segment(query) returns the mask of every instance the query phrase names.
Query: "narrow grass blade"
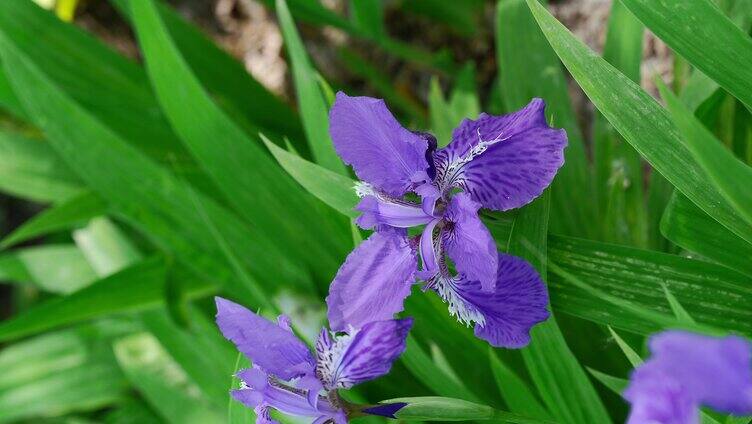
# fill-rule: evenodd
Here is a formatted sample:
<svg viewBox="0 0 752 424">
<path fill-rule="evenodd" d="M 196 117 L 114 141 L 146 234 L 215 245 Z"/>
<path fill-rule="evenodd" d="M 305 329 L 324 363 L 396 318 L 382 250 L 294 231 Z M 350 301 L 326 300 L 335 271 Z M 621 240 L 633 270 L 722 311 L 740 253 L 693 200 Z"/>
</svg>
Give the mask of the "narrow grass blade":
<svg viewBox="0 0 752 424">
<path fill-rule="evenodd" d="M 668 254 L 571 238 L 552 236 L 549 240 L 549 259 L 565 272 L 587 283 L 590 287 L 616 299 L 628 302 L 644 311 L 648 310 L 667 318 L 673 315 L 663 290 L 664 284 L 699 324 L 719 329 L 752 335 L 752 313 L 747 306 L 752 299 L 752 290 L 747 277 L 725 267 L 701 261 Z M 552 274 L 549 281 L 553 306 L 558 311 L 639 334 L 649 334 L 667 327 L 638 316 L 622 307 L 602 300 L 560 275 Z M 675 327 L 680 322 L 674 320 Z"/>
<path fill-rule="evenodd" d="M 478 401 L 478 398 L 459 381 L 456 381 L 452 376 L 447 374 L 438 367 L 413 337 L 409 336 L 407 349 L 402 355 L 400 359 L 403 365 L 421 382 L 439 396 L 454 397 L 464 399 L 471 401 Z"/>
<path fill-rule="evenodd" d="M 0 131 L 0 191 L 11 195 L 38 202 L 60 202 L 78 194 L 83 190 L 81 182 L 50 146 L 43 140 L 26 138 L 6 131 Z"/>
<path fill-rule="evenodd" d="M 627 77 L 601 59 L 579 41 L 560 23 L 536 1 L 528 0 L 528 4 L 545 35 L 574 78 L 600 111 L 633 147 L 681 192 L 725 226 L 746 239 L 752 240 L 750 228 L 739 216 L 736 211 L 726 205 L 722 197 L 707 180 L 705 173 L 694 160 L 682 141 L 681 136 L 665 110 L 649 95 Z"/>
<path fill-rule="evenodd" d="M 38 214 L 24 223 L 0 241 L 0 249 L 4 249 L 16 244 L 53 233 L 74 229 L 85 224 L 91 219 L 106 213 L 106 204 L 97 196 L 88 190 L 78 195 L 54 205 Z"/>
<path fill-rule="evenodd" d="M 665 210 L 661 221 L 660 230 L 663 235 L 672 242 L 683 248 L 701 255 L 709 259 L 752 277 L 752 244 L 748 243 L 721 225 L 679 193 L 675 193 Z"/>
<path fill-rule="evenodd" d="M 674 121 L 684 137 L 685 145 L 701 168 L 706 172 L 715 188 L 723 195 L 730 207 L 746 220 L 748 225 L 747 233 L 752 235 L 752 190 L 739 182 L 752 181 L 752 167 L 748 166 L 735 157 L 732 152 L 725 148 L 694 116 L 664 84 L 659 84 L 659 89 L 663 98 L 666 102 Z M 749 46 L 752 50 L 752 41 Z"/>
<path fill-rule="evenodd" d="M 352 208 L 357 204 L 358 199 L 354 190 L 355 181 L 349 178 L 331 171 L 319 165 L 309 162 L 298 156 L 278 147 L 262 134 L 262 139 L 274 157 L 283 168 L 301 185 L 310 193 L 326 204 L 342 214 L 352 218 L 358 215 Z"/>
<path fill-rule="evenodd" d="M 195 387 L 191 387 L 183 370 L 169 357 L 155 338 L 147 333 L 142 333 L 126 337 L 116 342 L 113 346 L 117 360 L 128 379 L 167 423 L 176 424 L 218 424 L 227 421 L 223 413 L 211 408 L 203 398 L 196 395 Z"/>
<path fill-rule="evenodd" d="M 163 291 L 165 275 L 165 266 L 162 260 L 152 259 L 133 266 L 111 276 L 100 280 L 68 296 L 46 301 L 11 319 L 0 323 L 0 341 L 7 341 L 59 327 L 99 317 L 118 313 L 135 311 L 159 304 L 163 301 Z"/>
<path fill-rule="evenodd" d="M 330 220 L 323 219 L 312 205 L 310 197 L 306 196 L 282 170 L 277 167 L 259 144 L 250 139 L 217 107 L 188 66 L 172 40 L 153 2 L 146 0 L 131 3 L 132 14 L 140 44 L 144 54 L 149 75 L 154 84 L 158 99 L 171 123 L 197 160 L 213 179 L 231 205 L 257 229 L 258 234 L 253 243 L 277 243 L 279 257 L 285 254 L 292 259 L 304 262 L 320 276 L 327 277 L 337 268 L 339 260 L 346 252 L 347 231 L 345 225 L 337 226 Z M 318 87 L 314 78 L 312 82 L 318 92 Z"/>
<path fill-rule="evenodd" d="M 525 382 L 511 369 L 500 360 L 492 348 L 489 348 L 489 359 L 493 373 L 503 399 L 511 412 L 519 413 L 533 418 L 546 419 L 550 419 L 550 415 Z"/>
<path fill-rule="evenodd" d="M 347 169 L 336 153 L 328 131 L 328 109 L 316 77 L 317 73 L 314 69 L 308 57 L 285 0 L 276 0 L 276 11 L 289 56 L 291 61 L 293 77 L 304 128 L 310 149 L 316 162 L 329 170 L 347 176 Z"/>
<path fill-rule="evenodd" d="M 603 240 L 642 247 L 648 246 L 648 229 L 644 190 L 643 165 L 639 154 L 627 143 L 623 140 L 602 114 L 596 112 L 593 125 L 593 147 L 598 203 L 602 221 Z M 621 71 L 633 81 L 640 83 L 640 68 L 642 57 L 644 27 L 620 1 L 616 0 L 612 3 L 603 55 L 604 59 Z"/>
<path fill-rule="evenodd" d="M 566 235 L 593 235 L 594 208 L 572 208 L 571 204 L 586 204 L 591 195 L 590 171 L 586 160 L 583 141 L 569 97 L 566 80 L 560 63 L 522 0 L 498 1 L 496 21 L 497 58 L 500 69 L 500 84 L 505 105 L 510 112 L 525 106 L 534 96 L 545 99 L 547 118 L 554 127 L 564 128 L 567 132 L 568 146 L 565 150 L 565 164 L 558 174 L 552 189 L 552 230 Z"/>
<path fill-rule="evenodd" d="M 709 0 L 697 0 L 688 2 L 672 0 L 623 0 L 624 4 L 653 32 L 674 50 L 740 100 L 750 108 L 752 107 L 752 39 L 724 15 L 718 6 Z M 698 26 L 697 22 L 704 23 Z"/>
<path fill-rule="evenodd" d="M 535 326 L 531 333 L 532 339 L 530 345 L 521 351 L 524 361 L 544 403 L 554 418 L 559 421 L 572 424 L 587 422 L 608 423 L 612 421 L 582 367 L 568 346 L 553 314 L 548 320 Z M 546 253 L 549 206 L 549 195 L 547 190 L 543 195 L 519 211 L 510 235 L 508 253 L 522 257 L 534 265 L 545 281 L 546 278 Z M 537 251 L 531 251 L 529 245 Z"/>
</svg>

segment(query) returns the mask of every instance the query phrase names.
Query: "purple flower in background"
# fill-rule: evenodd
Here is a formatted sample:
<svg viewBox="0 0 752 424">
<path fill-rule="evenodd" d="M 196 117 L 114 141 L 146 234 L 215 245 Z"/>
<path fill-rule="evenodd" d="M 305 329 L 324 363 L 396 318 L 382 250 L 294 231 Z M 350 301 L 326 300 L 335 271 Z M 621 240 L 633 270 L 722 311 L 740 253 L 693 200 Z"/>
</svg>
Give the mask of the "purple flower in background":
<svg viewBox="0 0 752 424">
<path fill-rule="evenodd" d="M 477 120 L 463 120 L 455 130 L 448 146 L 438 149 L 436 139 L 429 134 L 409 131 L 400 125 L 381 100 L 365 97 L 351 97 L 339 92 L 330 113 L 330 130 L 336 151 L 362 181 L 355 188 L 362 200 L 355 209 L 362 213 L 357 222 L 360 227 L 377 231 L 351 253 L 333 281 L 328 299 L 330 325 L 337 331 L 351 325 L 356 327 L 374 319 L 388 319 L 401 310 L 416 278 L 425 281 L 424 289 L 435 290 L 449 305 L 450 312 L 466 324 L 475 323 L 475 334 L 495 346 L 522 347 L 529 343 L 529 331 L 532 326 L 548 318 L 546 288 L 535 269 L 522 259 L 498 253 L 492 236 L 478 216 L 481 207 L 498 210 L 507 210 L 525 205 L 541 194 L 564 162 L 563 151 L 567 143 L 565 131 L 550 128 L 545 121 L 544 102 L 537 98 L 520 111 L 502 116 L 481 115 Z M 421 236 L 408 237 L 407 228 L 425 225 Z"/>
<path fill-rule="evenodd" d="M 632 405 L 627 424 L 699 424 L 699 408 L 704 405 L 720 412 L 738 415 L 752 414 L 752 356 L 749 343 L 743 338 L 732 336 L 721 338 L 707 336 L 681 331 L 667 331 L 651 337 L 649 344 L 652 356 L 649 360 L 635 370 L 624 396 Z"/>
<path fill-rule="evenodd" d="M 258 424 L 277 423 L 268 415 L 271 408 L 286 414 L 314 418 L 314 424 L 332 423 L 341 424 L 347 422 L 348 406 L 337 394 L 337 389 L 345 389 L 388 373 L 393 363 L 405 349 L 407 335 L 412 325 L 412 319 L 373 321 L 357 329 L 351 328 L 344 334 L 334 334 L 323 328 L 316 343 L 315 354 L 291 331 L 289 320 L 284 316 L 280 316 L 276 324 L 231 301 L 217 297 L 217 324 L 224 336 L 235 344 L 239 350 L 253 362 L 253 368 L 242 370 L 237 374 L 243 383 L 241 389 L 231 391 L 234 398 L 255 410 Z M 390 404 L 359 410 L 361 412 L 390 417 L 405 404 Z"/>
</svg>

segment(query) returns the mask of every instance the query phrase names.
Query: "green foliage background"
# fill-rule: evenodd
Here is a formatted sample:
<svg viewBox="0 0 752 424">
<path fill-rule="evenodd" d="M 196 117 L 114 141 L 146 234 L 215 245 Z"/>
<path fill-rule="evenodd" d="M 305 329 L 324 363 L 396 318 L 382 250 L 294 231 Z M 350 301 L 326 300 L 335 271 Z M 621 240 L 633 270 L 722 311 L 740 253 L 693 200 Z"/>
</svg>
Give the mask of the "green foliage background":
<svg viewBox="0 0 752 424">
<path fill-rule="evenodd" d="M 552 125 L 568 130 L 566 164 L 549 190 L 532 204 L 511 213 L 483 213 L 500 249 L 526 258 L 546 277 L 554 318 L 534 328 L 532 345 L 519 351 L 493 350 L 449 316 L 439 298 L 429 295 L 410 296 L 405 314 L 417 318 L 406 352 L 388 376 L 345 394 L 350 400 L 372 404 L 388 398 L 419 397 L 403 414 L 403 420 L 454 420 L 526 423 L 555 422 L 571 424 L 623 422 L 627 407 L 618 395 L 631 369 L 642 360 L 646 335 L 667 328 L 687 328 L 708 333 L 752 336 L 752 40 L 749 36 L 752 8 L 750 0 L 613 0 L 603 56 L 592 52 L 535 0 L 499 0 L 494 18 L 498 75 L 490 105 L 481 105 L 472 64 L 458 64 L 445 52 L 427 52 L 387 35 L 381 0 L 349 1 L 350 16 L 339 16 L 313 0 L 264 1 L 278 15 L 292 72 L 297 104 L 285 104 L 247 74 L 243 67 L 159 0 L 110 0 L 129 22 L 136 35 L 144 63 L 128 61 L 91 35 L 26 0 L 4 0 L 0 12 L 0 106 L 16 123 L 0 129 L 0 191 L 44 205 L 44 209 L 0 241 L 0 279 L 16 284 L 16 294 L 37 290 L 37 297 L 16 296 L 15 314 L 0 324 L 0 422 L 133 423 L 252 423 L 252 413 L 228 398 L 234 371 L 247 365 L 214 328 L 212 295 L 222 294 L 270 316 L 288 312 L 302 336 L 310 341 L 324 322 L 323 297 L 341 261 L 365 235 L 353 226 L 353 177 L 334 152 L 326 126 L 333 90 L 313 66 L 294 23 L 336 27 L 378 50 L 418 65 L 433 76 L 426 115 L 392 86 L 379 67 L 343 50 L 342 57 L 371 83 L 411 128 L 431 130 L 446 145 L 454 124 L 483 110 L 513 111 L 535 97 L 544 97 Z M 651 30 L 675 52 L 677 73 L 671 89 L 660 83 L 660 103 L 638 85 L 644 31 Z M 401 5 L 472 40 L 483 1 L 421 0 Z M 597 109 L 586 138 L 569 98 L 568 74 Z M 703 423 L 746 423 L 750 420 L 706 413 Z M 450 82 L 450 92 L 442 92 L 439 78 Z"/>
</svg>

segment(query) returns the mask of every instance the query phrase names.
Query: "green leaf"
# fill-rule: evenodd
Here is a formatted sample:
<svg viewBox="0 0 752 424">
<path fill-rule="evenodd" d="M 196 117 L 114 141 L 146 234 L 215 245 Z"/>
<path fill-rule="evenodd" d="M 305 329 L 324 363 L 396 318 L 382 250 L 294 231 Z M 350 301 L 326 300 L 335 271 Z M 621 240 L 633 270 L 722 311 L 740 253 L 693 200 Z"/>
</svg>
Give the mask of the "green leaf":
<svg viewBox="0 0 752 424">
<path fill-rule="evenodd" d="M 111 276 L 100 280 L 66 297 L 49 300 L 26 311 L 9 320 L 0 323 L 0 341 L 7 341 L 66 325 L 111 314 L 141 310 L 150 306 L 159 305 L 163 300 L 163 291 L 165 275 L 164 261 L 153 259 L 135 265 Z"/>
<path fill-rule="evenodd" d="M 550 236 L 549 241 L 549 260 L 566 272 L 580 279 L 603 293 L 650 311 L 671 318 L 672 312 L 663 290 L 664 284 L 699 324 L 752 336 L 752 313 L 747 306 L 752 299 L 752 290 L 746 277 L 722 266 L 669 254 L 572 238 Z M 606 325 L 645 335 L 664 329 L 664 326 L 638 316 L 624 308 L 598 298 L 588 291 L 557 274 L 551 274 L 549 281 L 551 300 L 555 310 Z"/>
<path fill-rule="evenodd" d="M 596 370 L 588 368 L 588 370 L 592 376 L 613 392 L 619 395 L 625 390 L 629 383 L 629 381 L 625 379 L 620 378 L 611 376 Z"/>
<path fill-rule="evenodd" d="M 592 234 L 594 218 L 594 208 L 572 208 L 572 204 L 585 205 L 590 196 L 589 172 L 585 154 L 583 140 L 569 97 L 566 80 L 560 64 L 522 0 L 511 0 L 498 2 L 496 21 L 497 58 L 500 69 L 500 82 L 503 100 L 509 112 L 527 105 L 533 97 L 543 98 L 546 103 L 546 115 L 552 126 L 566 129 L 569 144 L 565 151 L 565 165 L 560 169 L 552 190 L 552 231 L 570 235 L 585 235 Z"/>
<path fill-rule="evenodd" d="M 675 123 L 684 137 L 685 145 L 701 168 L 705 171 L 714 187 L 723 195 L 730 206 L 742 217 L 747 221 L 748 226 L 746 234 L 752 240 L 752 190 L 740 183 L 744 181 L 752 181 L 752 168 L 735 158 L 732 152 L 725 148 L 694 116 L 666 86 L 662 83 L 658 85 L 662 97 L 666 103 Z"/>
<path fill-rule="evenodd" d="M 4 1 L 0 19 L 0 29 L 23 51 L 25 56 L 46 72 L 49 79 L 87 111 L 140 150 L 161 161 L 185 159 L 185 152 L 166 121 L 150 89 L 144 72 L 137 64 L 128 60 L 97 39 L 75 26 L 64 22 L 31 1 L 25 0 L 10 0 Z M 27 114 L 29 110 L 15 84 L 11 84 Z M 12 81 L 11 72 L 5 71 L 7 78 Z"/>
<path fill-rule="evenodd" d="M 86 191 L 78 195 L 61 202 L 41 212 L 21 225 L 0 241 L 0 250 L 28 240 L 57 232 L 70 230 L 83 225 L 93 218 L 106 213 L 106 205 L 99 197 L 90 192 Z"/>
<path fill-rule="evenodd" d="M 217 107 L 192 73 L 171 39 L 152 1 L 131 2 L 132 13 L 141 47 L 146 58 L 146 64 L 159 100 L 174 128 L 202 166 L 212 177 L 231 205 L 252 224 L 257 233 L 252 239 L 254 244 L 269 250 L 268 256 L 287 256 L 305 263 L 320 276 L 327 279 L 338 266 L 340 258 L 345 254 L 345 244 L 349 245 L 346 227 L 319 216 L 310 198 L 304 195 L 289 177 L 276 166 L 258 143 L 250 139 Z M 323 103 L 315 78 L 311 82 Z M 275 251 L 270 243 L 277 244 Z"/>
<path fill-rule="evenodd" d="M 679 193 L 675 193 L 665 210 L 660 227 L 661 233 L 672 242 L 685 249 L 697 253 L 718 263 L 750 276 L 752 276 L 752 250 L 752 244 L 748 243 L 718 223 Z"/>
<path fill-rule="evenodd" d="M 204 395 L 216 408 L 224 408 L 228 399 L 227 380 L 234 372 L 232 368 L 234 353 L 228 349 L 229 344 L 223 341 L 217 333 L 219 340 L 210 334 L 205 334 L 194 329 L 182 329 L 173 322 L 165 309 L 161 308 L 143 313 L 143 321 L 147 329 L 158 339 L 160 343 L 169 354 L 181 367 Z M 193 310 L 192 319 L 205 319 L 198 310 Z M 217 334 L 216 327 L 212 326 L 210 330 Z M 221 341 L 223 342 L 220 347 L 215 344 Z"/>
<path fill-rule="evenodd" d="M 296 142 L 302 135 L 299 119 L 288 105 L 271 93 L 248 73 L 243 64 L 222 49 L 198 28 L 183 18 L 171 8 L 159 1 L 157 7 L 161 17 L 172 39 L 188 65 L 204 87 L 210 92 L 217 104 L 241 126 L 251 131 L 252 136 L 258 131 L 253 128 L 261 127 L 276 134 L 287 134 Z M 130 0 L 110 0 L 127 19 L 131 20 Z M 307 153 L 305 144 L 297 142 L 296 148 Z"/>
<path fill-rule="evenodd" d="M 406 398 L 398 398 L 381 401 L 380 404 L 397 403 L 406 403 L 408 404 L 395 413 L 396 419 L 414 421 L 455 421 L 478 420 L 493 420 L 500 423 L 529 424 L 548 423 L 552 422 L 538 420 L 507 412 L 495 410 L 491 407 L 458 399 L 439 397 L 408 397 Z"/>
<path fill-rule="evenodd" d="M 463 385 L 461 381 L 456 380 L 453 376 L 443 371 L 421 347 L 416 340 L 412 336 L 408 336 L 407 348 L 400 358 L 403 365 L 421 382 L 435 393 L 441 396 L 452 397 L 476 401 L 479 399 Z"/>
<path fill-rule="evenodd" d="M 694 320 L 691 316 L 676 298 L 668 289 L 665 285 L 663 287 L 665 295 L 673 313 L 676 318 L 679 322 L 685 323 L 689 325 L 695 324 Z"/>
<path fill-rule="evenodd" d="M 355 182 L 351 178 L 338 174 L 306 160 L 277 146 L 262 134 L 261 137 L 271 153 L 280 165 L 302 186 L 310 193 L 326 204 L 342 214 L 352 218 L 358 215 L 352 208 L 358 203 L 358 198 L 354 190 Z"/>
<path fill-rule="evenodd" d="M 0 131 L 0 190 L 11 195 L 39 202 L 55 202 L 62 201 L 75 195 L 82 191 L 81 183 L 50 146 L 42 140 L 26 138 L 4 131 Z"/>
<path fill-rule="evenodd" d="M 609 326 L 608 329 L 611 334 L 619 347 L 627 358 L 632 366 L 636 367 L 643 363 L 643 360 L 640 355 L 635 352 L 621 337 Z"/>
<path fill-rule="evenodd" d="M 129 336 L 120 340 L 114 344 L 114 351 L 118 362 L 131 383 L 135 386 L 148 402 L 162 417 L 168 423 L 180 424 L 193 423 L 221 423 L 225 421 L 224 415 L 210 407 L 202 397 L 196 395 L 196 388 L 191 386 L 183 370 L 169 357 L 155 338 L 148 334 L 143 333 Z"/>
<path fill-rule="evenodd" d="M 219 235 L 244 260 L 244 264 L 257 279 L 270 278 L 268 270 L 274 268 L 278 274 L 273 279 L 281 278 L 293 285 L 307 285 L 306 274 L 285 256 L 271 256 L 266 248 L 247 241 L 253 238 L 245 225 L 215 202 L 199 193 L 130 146 L 65 95 L 4 35 L 0 32 L 0 50 L 4 65 L 25 106 L 47 133 L 51 143 L 66 161 L 75 164 L 75 170 L 88 186 L 109 203 L 119 216 L 140 230 L 159 246 L 168 250 L 186 266 L 211 282 L 222 282 L 238 297 L 244 299 L 245 303 L 263 302 L 265 298 L 257 287 L 242 283 L 231 276 L 232 265 L 227 263 L 215 234 L 207 226 L 207 216 L 213 222 Z"/>
<path fill-rule="evenodd" d="M 328 131 L 328 110 L 317 80 L 317 73 L 310 62 L 285 0 L 276 0 L 276 7 L 277 15 L 290 59 L 297 97 L 306 136 L 315 161 L 327 169 L 342 175 L 347 175 L 346 167 L 339 158 L 336 153 Z"/>
<path fill-rule="evenodd" d="M 396 87 L 392 78 L 378 63 L 374 63 L 355 50 L 343 46 L 338 49 L 338 55 L 342 63 L 348 71 L 356 75 L 367 82 L 385 101 L 390 109 L 400 111 L 407 115 L 411 122 L 415 123 L 419 128 L 425 126 L 425 108 L 412 97 L 403 93 L 403 91 Z"/>
<path fill-rule="evenodd" d="M 380 0 L 351 0 L 348 2 L 351 13 L 350 17 L 353 24 L 358 30 L 372 39 L 380 39 L 384 37 L 386 33 L 384 22 L 384 6 Z"/>
<path fill-rule="evenodd" d="M 550 419 L 550 415 L 545 408 L 539 401 L 525 382 L 511 369 L 498 358 L 493 348 L 489 348 L 489 359 L 494 376 L 502 396 L 506 404 L 512 412 L 523 414 L 535 418 L 546 419 Z"/>
<path fill-rule="evenodd" d="M 654 33 L 674 50 L 740 100 L 746 104 L 748 108 L 752 107 L 752 41 L 749 36 L 728 19 L 714 3 L 708 0 L 700 0 L 688 2 L 671 0 L 622 0 L 627 7 Z"/>
<path fill-rule="evenodd" d="M 603 220 L 602 226 L 603 240 L 646 247 L 648 239 L 647 211 L 644 205 L 644 172 L 642 160 L 637 152 L 619 136 L 600 112 L 595 114 L 593 126 L 593 148 L 599 209 Z M 603 55 L 604 59 L 621 71 L 633 81 L 640 84 L 640 68 L 642 56 L 644 27 L 619 0 L 612 3 Z"/>
<path fill-rule="evenodd" d="M 627 77 L 609 65 L 580 42 L 560 23 L 535 1 L 528 0 L 528 4 L 547 38 L 572 75 L 595 105 L 628 142 L 659 172 L 687 197 L 729 229 L 746 239 L 752 240 L 749 226 L 743 222 L 735 211 L 726 205 L 722 197 L 707 180 L 705 173 L 696 163 L 682 141 L 680 135 L 664 109 L 649 95 Z"/>
<path fill-rule="evenodd" d="M 245 405 L 229 396 L 225 395 L 228 399 L 228 424 L 247 424 L 253 422 L 255 418 L 255 415 L 252 409 L 245 406 Z M 248 360 L 242 353 L 238 352 L 233 373 L 231 379 L 230 390 L 240 389 L 242 383 L 237 374 L 242 370 L 250 367 L 250 363 Z"/>
<path fill-rule="evenodd" d="M 106 218 L 100 217 L 91 220 L 87 226 L 73 232 L 73 237 L 77 245 L 85 255 L 88 261 L 100 277 L 108 276 L 142 260 L 143 256 L 112 222 Z"/>
<path fill-rule="evenodd" d="M 19 249 L 0 256 L 0 280 L 32 284 L 42 290 L 53 293 L 66 294 L 74 292 L 88 285 L 97 279 L 94 271 L 82 253 L 76 246 L 67 244 L 49 245 Z"/>
<path fill-rule="evenodd" d="M 26 340 L 3 349 L 0 356 L 0 423 L 25 421 L 38 422 L 42 417 L 59 416 L 71 413 L 97 410 L 125 398 L 127 387 L 126 382 L 116 363 L 108 346 L 103 342 L 101 335 L 84 328 L 53 333 Z"/>
<path fill-rule="evenodd" d="M 437 139 L 439 148 L 445 146 L 451 141 L 452 130 L 465 118 L 476 119 L 480 112 L 480 107 L 476 87 L 474 65 L 468 62 L 457 77 L 449 99 L 445 100 L 437 77 L 432 77 L 428 96 L 430 124 L 432 132 Z"/>
<path fill-rule="evenodd" d="M 577 423 L 590 422 L 607 423 L 611 421 L 601 401 L 583 369 L 568 346 L 553 314 L 548 320 L 532 328 L 530 345 L 520 351 L 533 381 L 545 405 L 555 419 L 565 423 Z M 521 257 L 531 263 L 546 281 L 546 252 L 549 206 L 549 195 L 547 189 L 542 196 L 520 210 L 516 217 L 509 239 L 508 253 Z"/>
</svg>

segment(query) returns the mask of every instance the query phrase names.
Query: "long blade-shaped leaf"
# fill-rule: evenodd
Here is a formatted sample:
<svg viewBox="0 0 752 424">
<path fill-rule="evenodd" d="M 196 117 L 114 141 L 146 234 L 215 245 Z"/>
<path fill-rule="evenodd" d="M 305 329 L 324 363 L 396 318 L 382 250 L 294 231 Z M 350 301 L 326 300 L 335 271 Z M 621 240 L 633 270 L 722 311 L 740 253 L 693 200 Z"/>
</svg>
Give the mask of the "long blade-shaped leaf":
<svg viewBox="0 0 752 424">
<path fill-rule="evenodd" d="M 174 160 L 182 161 L 185 157 L 185 152 L 164 118 L 150 89 L 144 72 L 138 65 L 126 59 L 103 43 L 74 25 L 63 22 L 31 1 L 23 0 L 7 0 L 0 10 L 0 28 L 27 56 L 45 71 L 50 79 L 63 91 L 114 131 L 145 153 L 161 161 Z M 23 97 L 16 87 L 12 87 L 17 97 Z M 26 105 L 21 100 L 24 110 L 28 113 Z M 5 74 L 10 79 L 10 71 Z"/>
<path fill-rule="evenodd" d="M 715 187 L 725 198 L 730 207 L 746 220 L 749 225 L 749 231 L 752 232 L 752 191 L 743 181 L 752 181 L 752 167 L 748 166 L 735 157 L 732 152 L 727 149 L 709 132 L 665 85 L 660 84 L 659 88 L 675 123 L 684 137 L 686 147 L 691 153 L 696 161 L 707 174 Z"/>
<path fill-rule="evenodd" d="M 48 143 L 38 139 L 31 139 L 4 131 L 0 131 L 0 190 L 11 195 L 39 202 L 53 202 L 62 201 L 79 193 L 82 189 L 81 182 Z"/>
<path fill-rule="evenodd" d="M 52 299 L 0 324 L 0 340 L 6 341 L 58 327 L 110 314 L 132 311 L 159 304 L 163 296 L 165 268 L 162 260 L 151 260 L 136 265 L 111 276 L 98 281 L 66 297 Z"/>
<path fill-rule="evenodd" d="M 558 174 L 552 190 L 552 228 L 555 232 L 571 235 L 592 235 L 595 208 L 572 208 L 571 204 L 585 204 L 590 194 L 589 172 L 585 154 L 583 140 L 571 104 L 564 75 L 560 63 L 536 24 L 523 0 L 513 0 L 498 2 L 496 29 L 497 53 L 499 63 L 501 89 L 506 107 L 511 111 L 523 107 L 534 97 L 542 97 L 546 102 L 546 114 L 553 126 L 567 129 L 568 145 L 565 151 L 565 164 Z"/>
<path fill-rule="evenodd" d="M 294 143 L 303 136 L 298 118 L 291 108 L 271 93 L 248 73 L 242 63 L 220 48 L 198 28 L 187 21 L 163 2 L 159 2 L 157 6 L 161 17 L 177 47 L 196 76 L 217 101 L 219 105 L 240 125 L 248 129 L 260 127 L 278 134 L 285 134 L 291 137 Z M 110 0 L 126 18 L 131 19 L 130 0 Z M 296 143 L 296 147 L 302 151 L 308 151 L 304 143 Z"/>
<path fill-rule="evenodd" d="M 213 178 L 231 204 L 258 229 L 259 234 L 276 243 L 289 254 L 294 252 L 297 260 L 304 261 L 324 278 L 329 278 L 344 253 L 348 233 L 344 225 L 340 227 L 319 214 L 311 201 L 273 162 L 258 143 L 248 138 L 213 102 L 176 48 L 153 2 L 146 0 L 131 3 L 132 14 L 140 43 L 146 59 L 147 68 L 156 90 L 157 96 L 173 126 L 199 162 Z"/>
<path fill-rule="evenodd" d="M 747 240 L 752 242 L 752 228 L 744 222 L 707 180 L 706 175 L 687 150 L 676 127 L 670 119 L 667 112 L 648 94 L 635 83 L 601 59 L 573 36 L 570 32 L 536 1 L 527 0 L 534 15 L 547 38 L 572 75 L 595 105 L 621 134 L 646 160 L 687 197 L 725 226 Z"/>
<path fill-rule="evenodd" d="M 292 64 L 293 77 L 299 105 L 307 139 L 315 161 L 331 171 L 345 175 L 347 172 L 345 166 L 336 153 L 328 131 L 328 109 L 317 80 L 317 74 L 308 57 L 285 0 L 276 0 L 276 10 L 285 42 Z"/>
<path fill-rule="evenodd" d="M 94 217 L 106 214 L 106 205 L 102 199 L 92 193 L 87 191 L 51 207 L 41 212 L 18 227 L 10 234 L 0 241 L 0 249 L 34 238 L 60 231 L 69 230 L 84 224 Z"/>
<path fill-rule="evenodd" d="M 169 250 L 188 268 L 204 276 L 210 281 L 222 281 L 238 296 L 245 299 L 247 303 L 264 302 L 266 298 L 259 287 L 240 283 L 230 276 L 230 269 L 213 233 L 207 226 L 205 215 L 209 216 L 224 240 L 242 258 L 255 278 L 269 279 L 269 269 L 286 274 L 285 281 L 306 285 L 306 274 L 272 245 L 266 244 L 232 214 L 213 201 L 198 193 L 125 142 L 107 127 L 83 110 L 46 77 L 42 70 L 27 58 L 4 33 L 0 32 L 0 51 L 6 71 L 25 106 L 46 132 L 52 145 L 66 161 L 75 165 L 75 170 L 90 187 L 116 209 L 119 216 L 143 231 L 160 246 Z M 257 243 L 247 243 L 251 238 Z"/>
<path fill-rule="evenodd" d="M 725 330 L 752 334 L 752 313 L 748 306 L 752 299 L 752 288 L 749 283 L 749 278 L 723 266 L 669 254 L 565 237 L 551 236 L 549 243 L 549 257 L 558 267 L 600 291 L 615 298 L 627 300 L 633 305 L 671 317 L 673 313 L 665 296 L 664 287 L 668 289 L 698 323 Z M 558 275 L 552 274 L 550 278 L 552 303 L 558 311 L 639 334 L 646 334 L 663 329 L 663 326 L 642 318 L 623 308 L 606 302 Z"/>
<path fill-rule="evenodd" d="M 532 333 L 532 340 L 529 346 L 522 350 L 522 354 L 532 379 L 549 411 L 559 421 L 572 424 L 588 422 L 607 423 L 611 421 L 601 401 L 583 369 L 568 346 L 553 314 L 548 320 L 534 327 Z M 508 253 L 522 257 L 532 263 L 545 280 L 546 273 L 545 254 L 546 250 L 549 194 L 545 192 L 542 196 L 521 210 L 515 220 L 512 232 L 510 236 Z M 530 248 L 538 250 L 533 252 Z"/>
<path fill-rule="evenodd" d="M 593 129 L 593 148 L 598 200 L 597 206 L 601 212 L 603 239 L 609 241 L 636 245 L 644 247 L 647 243 L 647 218 L 644 203 L 643 163 L 639 155 L 628 143 L 623 141 L 619 135 L 601 114 L 597 113 L 594 118 Z M 603 58 L 635 82 L 640 83 L 640 67 L 642 56 L 644 27 L 619 0 L 614 0 L 612 4 L 608 22 L 607 34 L 603 54 Z"/>
<path fill-rule="evenodd" d="M 679 0 L 623 0 L 625 5 L 652 31 L 674 50 L 752 109 L 752 41 L 748 35 L 739 28 L 710 0 L 683 1 Z"/>
<path fill-rule="evenodd" d="M 696 253 L 752 277 L 752 245 L 734 234 L 717 222 L 679 193 L 675 193 L 665 210 L 660 227 L 661 233 L 672 242 L 683 248 Z"/>
</svg>

